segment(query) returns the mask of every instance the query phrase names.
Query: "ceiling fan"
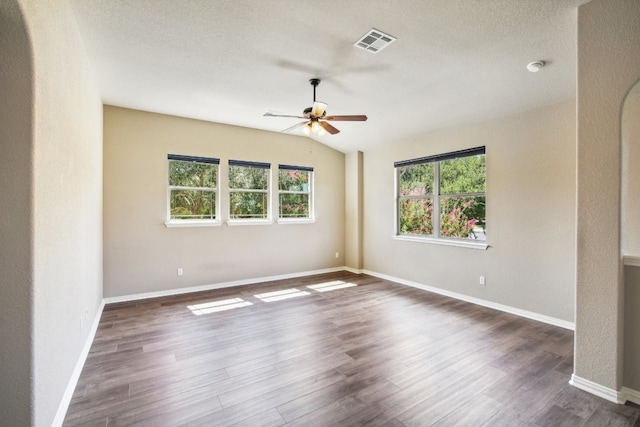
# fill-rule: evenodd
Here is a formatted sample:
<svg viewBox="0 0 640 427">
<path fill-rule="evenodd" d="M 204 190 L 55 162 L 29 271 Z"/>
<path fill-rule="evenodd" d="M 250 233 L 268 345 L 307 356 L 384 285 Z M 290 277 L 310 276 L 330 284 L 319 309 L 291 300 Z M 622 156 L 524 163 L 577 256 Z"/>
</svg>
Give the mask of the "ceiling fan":
<svg viewBox="0 0 640 427">
<path fill-rule="evenodd" d="M 316 101 L 316 88 L 319 84 L 321 80 L 317 78 L 313 78 L 308 81 L 313 87 L 313 106 L 305 109 L 302 116 L 277 114 L 270 112 L 265 113 L 264 116 L 271 117 L 277 117 L 300 118 L 305 120 L 295 125 L 283 130 L 282 132 L 289 132 L 298 128 L 304 126 L 303 131 L 307 136 L 313 133 L 321 136 L 327 132 L 331 134 L 336 134 L 341 132 L 327 121 L 367 121 L 367 115 L 338 115 L 330 116 L 326 115 L 327 104 L 322 102 Z"/>
</svg>

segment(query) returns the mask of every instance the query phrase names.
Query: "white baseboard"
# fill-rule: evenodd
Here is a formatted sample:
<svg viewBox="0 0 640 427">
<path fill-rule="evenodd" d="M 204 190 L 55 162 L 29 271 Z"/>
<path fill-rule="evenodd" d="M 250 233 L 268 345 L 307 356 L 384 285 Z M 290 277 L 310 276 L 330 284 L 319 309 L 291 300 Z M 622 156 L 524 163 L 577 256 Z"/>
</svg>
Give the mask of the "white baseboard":
<svg viewBox="0 0 640 427">
<path fill-rule="evenodd" d="M 60 427 L 62 426 L 70 403 L 78 381 L 83 368 L 94 340 L 105 305 L 104 299 L 98 309 L 82 350 L 80 356 L 77 361 L 73 372 L 70 378 L 52 424 L 52 427 Z"/>
<path fill-rule="evenodd" d="M 454 292 L 395 277 L 367 270 L 362 270 L 363 273 L 380 278 L 442 295 L 490 308 L 538 321 L 548 324 L 571 330 L 575 330 L 575 323 L 532 312 L 477 298 Z"/>
<path fill-rule="evenodd" d="M 639 391 L 625 387 L 624 388 L 623 386 L 622 391 L 626 399 L 627 400 L 632 402 L 638 405 L 640 405 L 640 391 Z"/>
<path fill-rule="evenodd" d="M 569 383 L 575 387 L 604 399 L 617 404 L 624 404 L 627 399 L 625 394 L 622 390 L 618 391 L 615 390 L 577 376 L 573 374 Z"/>
<path fill-rule="evenodd" d="M 108 304 L 120 302 L 124 302 L 182 294 L 240 286 L 258 283 L 289 279 L 346 270 L 345 266 L 332 268 L 280 275 L 263 277 L 211 284 L 198 286 L 142 293 L 113 297 L 105 298 L 103 303 Z"/>
</svg>

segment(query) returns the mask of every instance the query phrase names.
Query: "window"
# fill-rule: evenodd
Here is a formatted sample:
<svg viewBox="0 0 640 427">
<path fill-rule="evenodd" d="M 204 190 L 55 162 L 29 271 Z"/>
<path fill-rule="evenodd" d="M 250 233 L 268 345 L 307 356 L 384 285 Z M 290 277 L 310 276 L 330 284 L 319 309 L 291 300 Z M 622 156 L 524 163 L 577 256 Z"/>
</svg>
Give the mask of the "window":
<svg viewBox="0 0 640 427">
<path fill-rule="evenodd" d="M 486 241 L 485 231 L 486 223 L 486 175 L 485 146 L 433 156 L 396 162 L 396 200 L 397 216 L 396 233 L 401 236 L 410 236 L 440 239 L 457 239 Z"/>
<path fill-rule="evenodd" d="M 264 163 L 233 160 L 229 160 L 229 219 L 234 220 L 238 219 L 245 220 L 265 220 L 269 218 L 268 202 L 269 198 L 269 185 L 270 163 Z"/>
<path fill-rule="evenodd" d="M 278 183 L 279 191 L 279 219 L 298 219 L 302 218 L 309 219 L 313 218 L 312 211 L 312 188 L 313 168 L 287 165 L 279 165 Z"/>
<path fill-rule="evenodd" d="M 168 185 L 168 222 L 174 222 L 187 221 L 192 222 L 217 220 L 218 216 L 218 203 L 217 205 L 219 159 L 169 154 L 168 159 L 169 168 Z"/>
</svg>

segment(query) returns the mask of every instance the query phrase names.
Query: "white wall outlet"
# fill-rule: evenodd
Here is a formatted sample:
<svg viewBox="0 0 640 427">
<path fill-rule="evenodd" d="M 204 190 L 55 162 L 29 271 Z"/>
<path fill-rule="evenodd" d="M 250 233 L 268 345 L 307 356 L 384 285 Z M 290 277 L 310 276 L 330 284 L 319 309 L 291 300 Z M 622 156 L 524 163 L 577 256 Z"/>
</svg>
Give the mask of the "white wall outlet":
<svg viewBox="0 0 640 427">
<path fill-rule="evenodd" d="M 183 270 L 182 268 L 178 268 L 177 271 L 177 275 L 179 276 L 183 276 Z"/>
<path fill-rule="evenodd" d="M 479 284 L 481 285 L 485 285 L 485 276 L 480 276 L 479 279 Z"/>
<path fill-rule="evenodd" d="M 335 258 L 338 259 L 339 257 L 339 252 L 336 252 L 335 254 Z"/>
</svg>

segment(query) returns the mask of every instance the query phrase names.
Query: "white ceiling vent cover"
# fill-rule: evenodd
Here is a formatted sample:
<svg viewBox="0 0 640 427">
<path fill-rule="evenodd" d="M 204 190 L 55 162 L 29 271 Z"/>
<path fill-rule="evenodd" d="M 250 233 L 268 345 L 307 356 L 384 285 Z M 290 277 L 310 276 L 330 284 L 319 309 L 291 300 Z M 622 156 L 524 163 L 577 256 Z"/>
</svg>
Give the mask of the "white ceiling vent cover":
<svg viewBox="0 0 640 427">
<path fill-rule="evenodd" d="M 376 29 L 372 29 L 356 42 L 352 45 L 354 46 L 375 54 L 386 47 L 391 43 L 397 39 Z"/>
</svg>

